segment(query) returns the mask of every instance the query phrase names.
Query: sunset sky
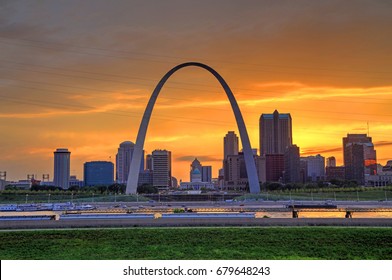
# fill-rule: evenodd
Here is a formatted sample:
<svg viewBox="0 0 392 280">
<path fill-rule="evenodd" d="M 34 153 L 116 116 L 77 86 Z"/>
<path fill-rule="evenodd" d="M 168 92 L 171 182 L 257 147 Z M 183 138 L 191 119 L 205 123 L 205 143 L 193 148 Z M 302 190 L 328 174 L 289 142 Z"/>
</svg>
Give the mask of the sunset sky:
<svg viewBox="0 0 392 280">
<path fill-rule="evenodd" d="M 53 151 L 57 148 L 68 148 L 71 152 L 71 173 L 83 179 L 83 162 L 97 160 L 114 160 L 119 144 L 126 140 L 135 141 L 142 115 L 150 95 L 161 77 L 175 65 L 189 61 L 198 61 L 209 65 L 221 74 L 232 89 L 245 119 L 252 146 L 259 149 L 259 118 L 262 113 L 271 113 L 276 109 L 282 113 L 290 113 L 293 120 L 293 142 L 299 146 L 303 155 L 336 156 L 338 164 L 342 164 L 342 138 L 349 133 L 367 133 L 367 124 L 376 149 L 378 162 L 384 165 L 392 156 L 392 1 L 332 1 L 259 1 L 216 1 L 157 0 L 123 1 L 2 1 L 0 1 L 0 171 L 7 171 L 7 180 L 25 179 L 28 174 L 36 174 L 39 180 L 47 172 L 53 180 Z M 146 153 L 151 153 L 155 149 L 172 150 L 173 176 L 188 182 L 190 162 L 196 157 L 205 165 L 212 165 L 214 178 L 222 164 L 223 138 L 228 130 L 238 131 L 227 97 L 217 81 L 207 71 L 197 68 L 185 68 L 173 75 L 161 92 L 153 112 L 145 144 Z"/>
</svg>

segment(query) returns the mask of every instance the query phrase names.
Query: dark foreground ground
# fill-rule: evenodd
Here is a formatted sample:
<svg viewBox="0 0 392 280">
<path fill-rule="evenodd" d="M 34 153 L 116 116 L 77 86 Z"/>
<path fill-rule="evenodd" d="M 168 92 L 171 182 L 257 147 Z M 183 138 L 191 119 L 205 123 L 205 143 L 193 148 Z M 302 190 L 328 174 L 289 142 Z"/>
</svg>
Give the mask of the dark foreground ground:
<svg viewBox="0 0 392 280">
<path fill-rule="evenodd" d="M 259 226 L 261 227 L 276 226 L 288 227 L 319 226 L 367 227 L 392 227 L 392 219 L 380 218 L 354 218 L 350 219 L 340 218 L 264 218 L 257 219 L 251 218 L 233 218 L 229 219 L 225 218 L 205 219 L 200 218 L 196 219 L 191 219 L 174 218 L 170 219 L 119 219 L 63 220 L 54 221 L 50 220 L 36 221 L 0 221 L 0 229 L 34 229 L 69 228 L 85 228 L 136 227 L 193 227 L 198 226 L 202 227 L 249 226 Z"/>
</svg>

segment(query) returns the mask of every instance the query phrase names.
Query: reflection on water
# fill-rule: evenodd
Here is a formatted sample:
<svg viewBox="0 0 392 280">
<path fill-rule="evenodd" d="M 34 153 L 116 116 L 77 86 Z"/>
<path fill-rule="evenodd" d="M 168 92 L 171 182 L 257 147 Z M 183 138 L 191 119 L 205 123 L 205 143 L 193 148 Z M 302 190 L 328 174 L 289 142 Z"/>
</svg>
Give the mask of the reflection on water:
<svg viewBox="0 0 392 280">
<path fill-rule="evenodd" d="M 292 212 L 256 212 L 255 215 L 256 218 L 292 218 Z"/>
<path fill-rule="evenodd" d="M 299 211 L 299 218 L 345 218 L 346 212 L 342 211 L 333 211 L 317 212 Z M 352 212 L 352 218 L 392 218 L 392 212 Z M 256 212 L 255 218 L 292 218 L 292 211 L 286 212 Z"/>
</svg>

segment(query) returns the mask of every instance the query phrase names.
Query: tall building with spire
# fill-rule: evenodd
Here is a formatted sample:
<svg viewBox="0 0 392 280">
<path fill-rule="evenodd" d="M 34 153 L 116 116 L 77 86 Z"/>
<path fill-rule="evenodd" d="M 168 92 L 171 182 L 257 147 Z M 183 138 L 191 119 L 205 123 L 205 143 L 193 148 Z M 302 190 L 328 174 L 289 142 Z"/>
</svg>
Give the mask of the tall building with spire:
<svg viewBox="0 0 392 280">
<path fill-rule="evenodd" d="M 271 114 L 262 114 L 259 121 L 260 147 L 260 155 L 275 154 L 284 154 L 287 148 L 292 145 L 292 119 L 290 113 L 281 114 L 276 110 Z"/>
</svg>

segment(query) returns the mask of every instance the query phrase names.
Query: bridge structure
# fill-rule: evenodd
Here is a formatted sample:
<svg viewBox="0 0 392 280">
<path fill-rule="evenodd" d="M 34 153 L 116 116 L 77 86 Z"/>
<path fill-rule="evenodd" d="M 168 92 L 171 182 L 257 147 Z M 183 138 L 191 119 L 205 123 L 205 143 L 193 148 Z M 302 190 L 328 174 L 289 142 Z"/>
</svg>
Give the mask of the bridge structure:
<svg viewBox="0 0 392 280">
<path fill-rule="evenodd" d="M 139 172 L 148 125 L 155 103 L 162 88 L 168 79 L 177 71 L 183 68 L 190 67 L 198 67 L 206 70 L 212 74 L 219 82 L 223 88 L 230 102 L 237 124 L 243 148 L 245 162 L 249 185 L 250 193 L 260 193 L 260 186 L 255 163 L 246 126 L 239 107 L 235 98 L 230 88 L 221 75 L 209 66 L 198 62 L 187 62 L 176 66 L 166 73 L 159 82 L 153 92 L 150 98 L 142 118 L 137 137 L 130 166 L 130 169 L 127 182 L 126 193 L 129 194 L 135 194 L 137 191 Z"/>
<path fill-rule="evenodd" d="M 140 208 L 136 207 L 124 209 L 120 209 L 116 208 L 112 209 L 106 209 L 84 210 L 80 211 L 74 210 L 67 210 L 63 212 L 64 215 L 81 214 L 127 214 L 146 214 L 150 213 L 159 214 L 164 214 L 173 213 L 180 209 L 187 213 L 201 214 L 206 213 L 263 213 L 267 214 L 286 213 L 293 218 L 299 218 L 303 216 L 307 216 L 309 214 L 320 215 L 320 217 L 330 214 L 336 214 L 335 216 L 346 218 L 352 218 L 359 215 L 359 216 L 363 213 L 370 213 L 379 214 L 384 213 L 392 217 L 392 208 L 375 208 L 343 207 L 334 209 L 324 208 L 277 208 L 236 206 L 234 207 L 191 207 L 187 208 L 179 207 L 146 207 Z"/>
</svg>

